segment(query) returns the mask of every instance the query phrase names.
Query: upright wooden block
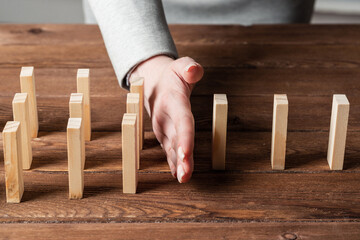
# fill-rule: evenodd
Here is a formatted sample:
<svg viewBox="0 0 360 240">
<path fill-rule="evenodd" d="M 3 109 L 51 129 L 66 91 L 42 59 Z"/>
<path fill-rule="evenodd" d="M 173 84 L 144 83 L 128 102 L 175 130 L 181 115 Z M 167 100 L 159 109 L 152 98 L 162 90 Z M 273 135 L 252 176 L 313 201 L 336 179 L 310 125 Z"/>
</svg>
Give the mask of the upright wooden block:
<svg viewBox="0 0 360 240">
<path fill-rule="evenodd" d="M 342 170 L 343 166 L 345 151 L 346 138 L 347 132 L 348 118 L 349 114 L 350 104 L 346 96 L 341 94 L 334 94 L 333 97 L 332 110 L 330 128 L 328 150 L 327 159 L 331 170 Z"/>
<path fill-rule="evenodd" d="M 137 142 L 137 114 L 125 113 L 122 122 L 122 162 L 123 168 L 122 166 L 123 176 L 123 193 L 136 193 L 138 178 L 137 156 L 139 152 Z"/>
<path fill-rule="evenodd" d="M 37 104 L 35 86 L 34 67 L 30 66 L 32 67 L 22 67 L 20 75 L 20 79 L 21 91 L 22 93 L 26 93 L 28 94 L 30 121 L 30 133 L 32 138 L 36 138 L 38 134 L 38 117 Z"/>
<path fill-rule="evenodd" d="M 21 157 L 22 159 L 21 136 L 21 131 L 20 122 L 16 121 L 10 121 L 6 123 L 2 134 L 3 136 L 3 145 L 4 157 L 5 173 L 6 191 L 7 203 L 20 203 L 23 193 L 24 189 L 23 176 L 22 162 Z"/>
<path fill-rule="evenodd" d="M 91 138 L 91 117 L 90 96 L 90 73 L 89 69 L 78 69 L 77 76 L 77 92 L 79 93 L 83 93 L 84 95 L 84 126 L 85 140 L 90 142 Z"/>
<path fill-rule="evenodd" d="M 72 93 L 70 98 L 69 105 L 70 118 L 80 118 L 84 119 L 84 102 L 83 93 Z M 84 170 L 85 164 L 85 148 L 82 148 L 83 151 L 82 156 L 82 166 Z M 85 136 L 84 127 L 82 127 L 81 130 L 83 144 L 85 144 Z"/>
<path fill-rule="evenodd" d="M 22 124 L 20 125 L 21 129 L 21 137 L 22 141 L 21 145 L 22 149 L 22 163 L 23 169 L 30 169 L 32 161 L 32 154 L 31 139 L 29 109 L 28 94 L 26 93 L 16 93 L 13 100 L 12 104 L 13 108 L 13 115 L 14 121 L 18 121 Z"/>
<path fill-rule="evenodd" d="M 213 115 L 212 138 L 212 168 L 215 170 L 225 170 L 226 145 L 227 127 L 228 107 L 228 103 L 226 94 L 214 94 L 213 105 Z"/>
<path fill-rule="evenodd" d="M 140 120 L 139 122 L 140 116 L 139 118 L 140 112 L 140 94 L 136 93 L 128 93 L 127 96 L 127 100 L 126 104 L 127 108 L 127 113 L 133 113 L 137 115 L 137 147 L 138 151 L 140 151 L 140 134 L 141 136 L 140 129 Z M 141 168 L 140 167 L 140 152 L 137 153 L 137 169 Z"/>
<path fill-rule="evenodd" d="M 67 137 L 68 159 L 69 186 L 69 199 L 79 199 L 83 197 L 84 181 L 82 162 L 85 145 L 84 144 L 83 135 L 81 134 L 81 130 L 83 127 L 82 118 L 69 118 L 67 129 Z"/>
<path fill-rule="evenodd" d="M 140 96 L 140 103 L 139 120 L 139 124 L 140 130 L 139 129 L 140 134 L 139 136 L 140 146 L 140 150 L 144 149 L 143 148 L 144 136 L 144 116 L 143 118 L 144 112 L 144 78 L 141 77 L 133 79 L 130 83 L 130 92 L 133 93 L 138 93 Z"/>
<path fill-rule="evenodd" d="M 274 97 L 273 115 L 272 134 L 271 158 L 272 169 L 277 170 L 285 170 L 286 143 L 287 135 L 288 111 L 288 100 L 286 94 L 275 94 Z"/>
</svg>

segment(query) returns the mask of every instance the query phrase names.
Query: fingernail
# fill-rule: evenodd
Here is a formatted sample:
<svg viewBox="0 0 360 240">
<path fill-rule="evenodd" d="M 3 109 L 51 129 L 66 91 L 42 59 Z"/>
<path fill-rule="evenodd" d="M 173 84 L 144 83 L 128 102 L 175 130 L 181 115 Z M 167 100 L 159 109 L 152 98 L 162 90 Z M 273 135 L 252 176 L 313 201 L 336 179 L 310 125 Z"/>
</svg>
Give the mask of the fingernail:
<svg viewBox="0 0 360 240">
<path fill-rule="evenodd" d="M 197 66 L 197 64 L 195 63 L 191 63 L 193 64 L 189 64 L 185 69 L 186 69 L 186 72 L 190 72 L 194 70 Z"/>
<path fill-rule="evenodd" d="M 183 162 L 184 162 L 185 155 L 183 150 L 181 146 L 178 148 L 178 155 L 182 163 Z"/>
<path fill-rule="evenodd" d="M 185 174 L 184 170 L 182 166 L 183 165 L 179 165 L 177 169 L 177 176 L 179 183 L 182 183 L 182 179 Z"/>
</svg>

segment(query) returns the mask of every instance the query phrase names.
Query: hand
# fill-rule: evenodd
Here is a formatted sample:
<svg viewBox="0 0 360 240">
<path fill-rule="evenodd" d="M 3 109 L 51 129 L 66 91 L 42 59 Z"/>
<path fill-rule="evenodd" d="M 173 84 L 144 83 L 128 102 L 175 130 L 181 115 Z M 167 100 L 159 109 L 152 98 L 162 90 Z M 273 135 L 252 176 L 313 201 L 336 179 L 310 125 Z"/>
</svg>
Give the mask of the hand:
<svg viewBox="0 0 360 240">
<path fill-rule="evenodd" d="M 160 143 L 166 154 L 168 163 L 172 174 L 180 183 L 184 183 L 190 180 L 192 174 L 194 161 L 193 160 L 194 138 L 194 119 L 191 110 L 190 97 L 194 84 L 202 78 L 204 71 L 202 66 L 189 57 L 185 57 L 175 60 L 169 57 L 161 55 L 162 56 L 156 56 L 140 64 L 131 75 L 131 78 L 138 77 L 144 77 L 144 105 L 151 118 L 154 133 Z"/>
</svg>

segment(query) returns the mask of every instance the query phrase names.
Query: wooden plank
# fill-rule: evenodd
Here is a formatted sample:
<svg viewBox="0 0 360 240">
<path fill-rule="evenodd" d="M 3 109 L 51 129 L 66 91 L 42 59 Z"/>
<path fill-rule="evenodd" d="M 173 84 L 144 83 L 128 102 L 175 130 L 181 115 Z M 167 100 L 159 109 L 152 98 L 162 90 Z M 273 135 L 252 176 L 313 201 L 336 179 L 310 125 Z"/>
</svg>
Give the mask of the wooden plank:
<svg viewBox="0 0 360 240">
<path fill-rule="evenodd" d="M 27 170 L 30 169 L 32 162 L 33 158 L 32 154 L 31 137 L 31 133 L 29 108 L 28 93 L 17 93 L 14 97 L 12 103 L 13 113 L 13 117 L 14 121 L 19 121 L 21 129 L 21 145 L 22 151 L 21 149 L 22 159 L 22 167 Z"/>
<path fill-rule="evenodd" d="M 138 124 L 137 121 L 138 115 L 134 113 L 126 113 L 123 118 L 122 125 L 122 160 L 123 172 L 123 193 L 136 193 L 138 182 L 138 168 L 139 170 L 138 163 L 139 156 L 138 132 L 137 128 Z"/>
<path fill-rule="evenodd" d="M 213 113 L 212 136 L 212 166 L 214 170 L 225 170 L 226 144 L 227 130 L 228 108 L 228 103 L 227 99 L 226 94 L 214 94 L 213 101 Z"/>
<path fill-rule="evenodd" d="M 138 93 L 140 98 L 139 100 L 140 104 L 139 109 L 139 133 L 140 131 L 139 138 L 140 144 L 139 149 L 141 150 L 143 149 L 144 133 L 144 116 L 143 118 L 144 112 L 144 78 L 135 78 L 137 79 L 133 79 L 130 84 L 130 92 L 133 93 Z"/>
<path fill-rule="evenodd" d="M 191 28 L 187 25 L 169 25 L 171 32 L 176 44 L 195 44 L 212 45 L 245 44 L 249 44 L 253 45 L 258 44 L 280 44 L 278 45 L 289 44 L 300 45 L 305 44 L 318 45 L 329 44 L 337 44 L 341 45 L 348 44 L 360 44 L 359 38 L 353 40 L 352 32 L 357 30 L 359 26 L 357 25 L 335 25 L 312 24 L 311 26 L 302 24 L 292 25 L 294 24 L 284 25 L 285 24 L 275 25 L 271 24 L 247 26 L 231 25 L 191 25 Z"/>
<path fill-rule="evenodd" d="M 360 35 L 358 32 L 359 26 L 355 24 L 338 25 L 334 24 L 328 25 L 318 25 L 314 24 L 310 25 L 260 25 L 250 26 L 228 25 L 193 25 L 189 28 L 188 25 L 175 24 L 170 26 L 171 33 L 176 43 L 187 44 L 222 45 L 234 43 L 243 44 L 267 44 L 265 43 L 280 44 L 288 43 L 295 44 L 312 44 L 316 45 L 333 44 L 359 44 Z M 51 45 L 55 46 L 64 45 L 102 45 L 103 41 L 99 29 L 97 25 L 72 24 L 2 24 L 0 31 L 0 45 Z"/>
<path fill-rule="evenodd" d="M 342 68 L 334 68 L 335 63 L 327 68 L 317 68 L 315 72 L 311 66 L 299 70 L 288 68 L 249 68 L 245 69 L 230 67 L 216 67 L 206 68 L 203 80 L 198 83 L 192 92 L 192 96 L 196 97 L 206 95 L 212 97 L 214 88 L 219 92 L 225 92 L 229 96 L 247 96 L 272 95 L 276 92 L 285 92 L 291 96 L 297 96 L 301 95 L 312 96 L 326 96 L 336 92 L 342 92 L 349 96 L 358 96 L 360 93 L 360 84 L 358 80 L 360 77 L 360 70 L 355 63 L 352 69 Z M 39 97 L 65 97 L 76 91 L 76 84 L 72 78 L 76 73 L 76 69 L 50 66 L 45 68 L 37 68 L 36 91 Z M 91 87 L 91 97 L 117 97 L 126 98 L 127 91 L 120 88 L 113 69 L 110 67 L 106 68 L 97 68 L 92 70 L 91 77 L 93 79 Z M 19 67 L 0 67 L 0 79 L 2 83 L 0 86 L 0 96 L 12 96 L 19 91 L 18 76 Z M 229 84 L 234 87 L 228 88 Z M 327 84 L 322 84 L 325 80 Z"/>
<path fill-rule="evenodd" d="M 22 161 L 21 135 L 20 122 L 14 121 L 9 121 L 4 128 L 3 133 L 2 131 L 3 141 L 4 160 L 5 170 L 6 195 L 7 203 L 20 203 L 23 195 L 24 189 Z"/>
<path fill-rule="evenodd" d="M 23 67 L 21 68 L 20 79 L 21 93 L 28 93 L 29 109 L 30 129 L 30 133 L 32 138 L 36 138 L 38 133 L 39 126 L 38 121 L 37 103 L 36 99 L 35 80 L 34 71 L 34 67 Z"/>
<path fill-rule="evenodd" d="M 190 56 L 194 58 L 206 68 L 219 68 L 260 69 L 264 68 L 301 70 L 310 68 L 315 69 L 329 68 L 338 69 L 353 69 L 359 67 L 359 59 L 358 52 L 355 45 L 304 45 L 302 46 L 289 44 L 277 45 L 268 44 L 260 45 L 239 44 L 217 45 L 219 46 L 195 44 L 193 45 L 186 44 L 184 45 L 178 44 L 177 47 L 180 56 Z M 112 66 L 104 46 L 92 45 L 84 45 L 58 46 L 58 47 L 42 45 L 32 46 L 24 46 L 20 45 L 14 46 L 0 46 L 0 51 L 5 54 L 0 56 L 0 65 L 3 67 L 19 67 L 36 63 L 36 68 L 52 68 L 55 66 L 62 68 L 73 68 L 74 65 L 92 69 L 101 68 L 112 68 Z M 207 56 L 218 56 L 215 58 L 210 58 Z M 307 57 L 312 53 L 311 58 Z"/>
<path fill-rule="evenodd" d="M 330 127 L 329 140 L 327 160 L 331 170 L 342 170 L 343 168 L 346 140 L 348 120 L 350 107 L 350 104 L 346 96 L 342 94 L 334 94 L 333 97 L 332 110 Z"/>
<path fill-rule="evenodd" d="M 271 158 L 272 169 L 277 170 L 285 170 L 286 142 L 287 131 L 288 119 L 288 100 L 286 94 L 275 94 L 274 97 L 273 118 L 272 133 Z"/>
<path fill-rule="evenodd" d="M 102 239 L 112 239 L 115 235 L 117 239 L 134 240 L 148 238 L 161 240 L 176 239 L 176 240 L 185 238 L 190 240 L 225 239 L 233 240 L 250 239 L 264 240 L 273 239 L 318 239 L 337 240 L 340 236 L 344 239 L 357 239 L 360 234 L 359 222 L 347 222 L 243 222 L 221 223 L 120 223 L 110 223 L 106 224 L 96 223 L 92 224 L 84 223 L 64 223 L 38 224 L 34 223 L 14 224 L 0 224 L 0 230 L 5 239 L 22 239 L 26 240 L 30 238 L 43 239 Z"/>
<path fill-rule="evenodd" d="M 256 132 L 263 131 L 270 132 L 272 128 L 272 118 L 273 94 L 261 96 L 227 96 L 230 103 L 228 115 L 228 131 L 247 131 Z M 287 95 L 292 107 L 289 114 L 288 127 L 288 131 L 328 131 L 329 127 L 331 112 L 331 104 L 332 94 L 324 96 Z M 120 131 L 120 123 L 123 115 L 126 111 L 126 104 L 109 104 L 112 102 L 126 102 L 126 97 L 93 97 L 92 110 L 92 128 L 93 132 Z M 67 117 L 69 96 L 62 97 L 38 97 L 39 118 L 40 128 L 41 131 L 65 131 L 64 127 L 67 123 Z M 207 103 L 212 102 L 213 96 L 193 96 L 191 99 L 196 131 L 211 131 L 212 125 L 212 105 Z M 352 103 L 352 110 L 349 116 L 349 131 L 360 131 L 360 99 L 355 96 L 347 96 Z M 12 120 L 11 97 L 0 97 L 0 131 L 7 121 Z M 144 117 L 144 127 L 145 131 L 152 131 L 151 122 L 147 113 Z"/>
<path fill-rule="evenodd" d="M 90 73 L 89 69 L 78 69 L 77 76 L 77 92 L 79 93 L 83 93 L 84 107 L 84 115 L 83 119 L 84 123 L 84 130 L 85 138 L 86 142 L 91 140 L 91 113 L 90 92 Z"/>
<path fill-rule="evenodd" d="M 294 221 L 359 221 L 360 207 L 360 174 L 352 172 L 281 173 L 267 172 L 253 174 L 232 172 L 212 172 L 194 173 L 191 181 L 186 184 L 180 184 L 168 173 L 140 173 L 137 194 L 122 194 L 122 172 L 107 172 L 85 173 L 84 178 L 86 185 L 84 191 L 84 198 L 80 201 L 74 201 L 67 198 L 68 190 L 68 175 L 63 173 L 23 172 L 26 185 L 22 204 L 10 204 L 0 201 L 0 223 L 31 222 L 103 222 L 204 222 L 263 221 L 289 222 Z M 0 199 L 5 199 L 3 188 L 4 175 L 0 172 Z"/>
<path fill-rule="evenodd" d="M 84 136 L 82 133 L 83 124 L 83 120 L 80 118 L 69 118 L 67 129 L 67 141 L 68 163 L 69 189 L 69 199 L 81 199 L 83 196 L 84 183 L 83 168 L 83 163 L 85 148 L 84 139 L 83 141 Z"/>
<path fill-rule="evenodd" d="M 140 169 L 140 133 L 141 135 L 140 128 L 140 117 L 141 107 L 140 100 L 140 94 L 138 93 L 129 93 L 127 94 L 126 105 L 126 112 L 128 113 L 132 113 L 136 114 L 136 131 L 137 139 L 136 137 L 137 151 L 138 151 L 137 156 L 137 169 Z"/>
<path fill-rule="evenodd" d="M 231 132 L 229 131 L 227 135 L 227 168 L 233 171 L 238 171 L 250 173 L 256 173 L 272 170 L 269 162 L 269 158 L 271 146 L 271 132 Z M 313 173 L 314 172 L 329 172 L 329 167 L 326 159 L 328 140 L 329 136 L 328 132 L 288 132 L 287 141 L 287 166 L 285 171 L 290 173 L 299 172 Z M 96 132 L 92 141 L 86 144 L 86 167 L 85 171 L 93 173 L 108 171 L 122 171 L 122 157 L 120 149 L 122 148 L 121 137 L 121 132 Z M 67 151 L 66 132 L 39 132 L 40 139 L 33 140 L 33 152 L 34 158 L 31 171 L 67 172 Z M 159 172 L 170 173 L 165 154 L 159 145 L 157 140 L 152 132 L 145 132 L 146 140 L 146 147 L 141 152 L 142 166 L 140 171 L 147 172 Z M 194 172 L 210 171 L 212 169 L 211 154 L 211 142 L 212 136 L 211 132 L 197 132 L 195 137 L 194 160 Z M 349 132 L 347 138 L 344 168 L 344 172 L 360 172 L 359 154 L 360 144 L 360 137 L 358 132 Z M 2 150 L 0 149 L 0 162 L 2 161 Z M 0 172 L 4 168 L 0 165 Z M 0 135 L 0 148 L 2 144 Z"/>
</svg>

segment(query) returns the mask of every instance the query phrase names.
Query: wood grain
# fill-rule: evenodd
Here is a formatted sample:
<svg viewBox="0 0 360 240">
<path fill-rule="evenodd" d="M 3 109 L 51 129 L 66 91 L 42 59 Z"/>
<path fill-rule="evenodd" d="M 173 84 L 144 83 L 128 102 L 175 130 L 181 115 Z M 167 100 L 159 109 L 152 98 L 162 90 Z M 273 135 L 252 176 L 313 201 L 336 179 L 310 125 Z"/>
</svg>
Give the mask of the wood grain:
<svg viewBox="0 0 360 240">
<path fill-rule="evenodd" d="M 272 121 L 273 94 L 262 96 L 228 96 L 229 106 L 228 127 L 229 131 L 271 131 Z M 331 112 L 332 94 L 325 96 L 300 96 L 288 94 L 289 103 L 293 106 L 289 110 L 288 131 L 328 131 L 329 129 Z M 123 115 L 126 111 L 126 95 L 117 97 L 92 97 L 92 129 L 94 132 L 109 131 L 120 131 L 120 123 Z M 39 123 L 40 131 L 65 131 L 68 116 L 68 105 L 69 96 L 59 97 L 38 97 Z M 191 98 L 193 114 L 194 114 L 197 131 L 211 131 L 212 115 L 212 96 L 194 96 Z M 351 113 L 349 117 L 348 131 L 360 131 L 360 99 L 353 95 L 347 96 L 352 105 Z M 12 97 L 0 97 L 0 131 L 7 121 L 12 120 L 11 105 L 11 101 Z M 146 131 L 152 130 L 151 123 L 147 113 L 144 116 L 144 127 Z"/>
<path fill-rule="evenodd" d="M 125 110 L 126 91 L 120 89 L 97 26 L 79 25 L 14 25 L 2 24 L 0 29 L 0 130 L 12 118 L 11 101 L 15 93 L 20 91 L 18 75 L 21 66 L 30 65 L 36 67 L 36 87 L 40 130 L 39 137 L 32 140 L 34 161 L 31 170 L 24 172 L 25 187 L 24 202 L 15 206 L 0 202 L 0 235 L 6 238 L 34 237 L 38 238 L 59 237 L 96 238 L 122 236 L 137 239 L 146 236 L 156 239 L 207 239 L 211 238 L 236 239 L 336 239 L 340 238 L 355 239 L 359 236 L 360 210 L 359 206 L 360 154 L 360 69 L 360 27 L 356 25 L 335 25 L 329 26 L 311 25 L 227 26 L 175 25 L 170 28 L 180 56 L 190 55 L 205 67 L 204 79 L 195 87 L 191 101 L 196 124 L 196 132 L 194 156 L 195 172 L 190 184 L 179 184 L 171 177 L 164 154 L 151 130 L 149 118 L 145 113 L 144 125 L 145 133 L 144 149 L 141 153 L 142 168 L 139 172 L 138 194 L 129 196 L 122 193 L 121 142 L 120 123 Z M 68 182 L 66 148 L 66 125 L 68 117 L 68 100 L 71 93 L 76 92 L 75 71 L 79 68 L 91 68 L 91 87 L 93 140 L 86 143 L 86 155 L 84 200 L 72 201 L 67 199 Z M 326 157 L 333 94 L 346 94 L 352 105 L 350 114 L 343 171 L 329 172 Z M 212 96 L 216 91 L 227 94 L 229 106 L 226 170 L 221 173 L 211 171 L 211 146 Z M 272 171 L 270 161 L 272 106 L 274 93 L 286 93 L 290 104 L 287 137 L 286 167 L 284 171 Z M 4 199 L 4 164 L 0 164 L 0 199 Z M 0 163 L 4 161 L 0 151 Z"/>
<path fill-rule="evenodd" d="M 219 92 L 223 92 L 229 95 L 235 96 L 244 95 L 272 95 L 276 92 L 283 92 L 290 95 L 303 96 L 329 96 L 335 93 L 344 93 L 348 96 L 356 95 L 360 95 L 360 84 L 358 80 L 360 77 L 360 72 L 359 68 L 342 68 L 334 69 L 331 65 L 327 68 L 317 68 L 315 72 L 311 66 L 303 69 L 285 68 L 276 68 L 278 69 L 264 68 L 261 69 L 255 68 L 242 69 L 229 66 L 230 67 L 217 67 L 205 68 L 205 74 L 203 79 L 198 83 L 193 92 L 193 96 L 204 95 L 212 95 L 215 89 Z M 37 68 L 36 73 L 36 90 L 39 97 L 51 97 L 68 96 L 72 93 L 76 92 L 76 82 L 73 80 L 76 75 L 76 68 L 69 68 L 57 67 L 52 65 L 45 68 Z M 128 92 L 120 88 L 112 67 L 92 69 L 91 87 L 90 91 L 91 97 L 111 96 L 112 97 L 124 97 Z M 19 68 L 15 67 L 8 68 L 4 67 L 0 63 L 0 96 L 12 96 L 21 90 L 18 81 Z M 232 84 L 233 88 L 227 88 L 228 84 Z M 326 84 L 322 83 L 326 80 Z"/>
<path fill-rule="evenodd" d="M 287 173 L 275 172 L 251 174 L 246 173 L 216 172 L 195 173 L 191 181 L 187 184 L 180 184 L 168 173 L 140 173 L 138 181 L 137 194 L 122 194 L 122 172 L 90 173 L 84 173 L 84 198 L 79 201 L 68 200 L 68 181 L 66 173 L 24 172 L 24 180 L 26 187 L 21 204 L 11 205 L 0 202 L 0 222 L 70 222 L 142 222 L 204 222 L 215 221 L 220 222 L 243 221 L 293 221 L 320 220 L 324 219 L 336 221 L 357 220 L 360 213 L 360 174 L 351 172 L 325 173 Z M 0 173 L 0 182 L 3 187 L 3 173 Z M 4 191 L 0 191 L 0 198 L 4 199 Z"/>
<path fill-rule="evenodd" d="M 271 141 L 271 132 L 228 132 L 227 141 L 227 162 L 226 169 L 230 171 L 253 172 L 255 173 L 267 171 L 271 171 L 270 157 Z M 285 171 L 302 173 L 303 172 L 311 173 L 316 172 L 329 172 L 329 169 L 326 158 L 329 132 L 289 132 L 287 138 L 287 153 L 286 157 L 287 161 Z M 92 141 L 86 144 L 86 157 L 85 172 L 90 172 L 94 173 L 101 172 L 121 171 L 122 158 L 121 154 L 122 148 L 120 132 L 96 132 Z M 67 167 L 66 132 L 39 132 L 39 138 L 32 141 L 33 153 L 33 164 L 30 172 L 67 172 Z M 160 172 L 170 172 L 164 153 L 152 132 L 146 132 L 144 150 L 141 151 L 142 166 L 140 171 L 157 173 Z M 211 171 L 211 132 L 196 132 L 194 153 L 195 165 L 195 171 Z M 344 172 L 360 172 L 360 167 L 359 157 L 360 151 L 360 137 L 358 132 L 349 132 L 347 138 L 344 165 Z M 2 153 L 0 148 L 0 163 L 3 161 Z M 4 167 L 0 164 L 0 173 Z M 0 147 L 3 141 L 0 137 Z"/>
<path fill-rule="evenodd" d="M 42 239 L 72 239 L 113 239 L 116 235 L 116 239 L 138 240 L 144 237 L 161 240 L 166 240 L 170 239 L 179 240 L 185 239 L 194 240 L 223 239 L 232 240 L 243 240 L 254 239 L 258 240 L 279 239 L 285 240 L 298 239 L 319 239 L 336 240 L 340 238 L 347 239 L 357 239 L 360 233 L 360 223 L 356 222 L 247 222 L 217 223 L 212 223 L 110 223 L 106 224 L 94 223 L 90 224 L 84 223 L 71 224 L 67 223 L 37 224 L 33 223 L 19 224 L 0 224 L 0 231 L 5 239 L 27 239 L 31 238 Z M 28 234 L 26 236 L 22 235 L 24 231 Z"/>
</svg>

